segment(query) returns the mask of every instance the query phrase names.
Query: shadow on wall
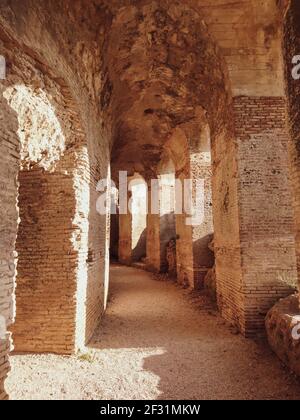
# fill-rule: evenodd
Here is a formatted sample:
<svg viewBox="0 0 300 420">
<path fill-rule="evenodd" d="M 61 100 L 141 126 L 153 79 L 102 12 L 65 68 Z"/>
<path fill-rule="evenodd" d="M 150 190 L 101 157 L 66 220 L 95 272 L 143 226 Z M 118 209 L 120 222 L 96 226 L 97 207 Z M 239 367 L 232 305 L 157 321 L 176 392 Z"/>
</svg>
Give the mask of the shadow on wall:
<svg viewBox="0 0 300 420">
<path fill-rule="evenodd" d="M 139 239 L 136 245 L 132 251 L 132 261 L 135 262 L 141 261 L 142 259 L 146 257 L 146 247 L 147 231 L 147 227 L 141 234 Z"/>
<path fill-rule="evenodd" d="M 168 244 L 172 240 L 176 240 L 176 229 L 175 216 L 175 212 L 170 212 L 172 213 L 165 214 L 161 217 L 160 224 L 160 249 L 161 271 L 162 273 L 168 272 L 167 249 Z"/>
<path fill-rule="evenodd" d="M 18 135 L 21 146 L 21 168 L 19 176 L 20 187 L 19 191 L 20 223 L 16 247 L 19 254 L 16 296 L 16 321 L 12 329 L 16 350 L 24 352 L 48 352 L 69 354 L 84 346 L 91 336 L 99 321 L 105 306 L 108 284 L 108 269 L 109 265 L 108 248 L 107 218 L 99 216 L 96 212 L 96 202 L 98 195 L 96 188 L 98 180 L 108 177 L 105 150 L 99 150 L 97 143 L 92 144 L 98 133 L 85 130 L 78 112 L 78 106 L 63 80 L 58 84 L 50 79 L 45 82 L 39 81 L 40 85 L 45 84 L 51 86 L 45 91 L 41 88 L 33 88 L 24 83 L 14 84 L 7 78 L 6 83 L 9 87 L 5 91 L 5 98 L 18 115 L 19 125 Z"/>
<path fill-rule="evenodd" d="M 16 320 L 12 328 L 15 350 L 25 352 L 42 352 L 69 353 L 74 350 L 75 334 L 74 322 L 76 311 L 76 302 L 74 298 L 76 291 L 77 262 L 75 258 L 76 250 L 73 240 L 73 234 L 75 230 L 74 222 L 76 215 L 76 203 L 73 174 L 74 150 L 73 144 L 74 138 L 66 124 L 71 118 L 65 106 L 61 107 L 62 87 L 52 83 L 52 96 L 45 90 L 22 83 L 13 84 L 8 79 L 4 95 L 10 107 L 18 114 L 18 134 L 21 152 L 20 168 L 18 180 L 19 184 L 18 206 L 20 211 L 20 221 L 16 244 L 18 255 L 18 267 L 16 279 Z"/>
<path fill-rule="evenodd" d="M 202 237 L 193 242 L 194 246 L 193 247 L 194 258 L 196 261 L 198 267 L 198 265 L 205 268 L 212 268 L 214 264 L 215 260 L 214 259 L 214 254 L 209 247 L 209 246 L 213 239 L 214 234 L 210 234 L 203 237 Z"/>
<path fill-rule="evenodd" d="M 112 214 L 111 217 L 110 241 L 110 257 L 112 261 L 118 261 L 119 243 L 119 214 Z"/>
</svg>

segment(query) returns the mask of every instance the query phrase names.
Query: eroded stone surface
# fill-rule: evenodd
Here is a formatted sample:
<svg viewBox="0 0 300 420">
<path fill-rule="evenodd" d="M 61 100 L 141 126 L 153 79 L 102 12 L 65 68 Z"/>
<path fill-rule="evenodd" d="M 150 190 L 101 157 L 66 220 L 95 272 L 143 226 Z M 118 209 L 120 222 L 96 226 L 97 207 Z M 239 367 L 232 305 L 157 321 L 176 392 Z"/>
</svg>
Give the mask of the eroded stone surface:
<svg viewBox="0 0 300 420">
<path fill-rule="evenodd" d="M 97 214 L 97 183 L 122 169 L 142 175 L 146 182 L 159 176 L 160 161 L 165 153 L 173 160 L 175 176 L 182 180 L 200 176 L 206 180 L 205 223 L 199 228 L 186 227 L 186 214 L 176 216 L 176 270 L 180 282 L 188 287 L 202 286 L 205 273 L 214 263 L 207 246 L 214 229 L 218 305 L 224 317 L 237 325 L 244 334 L 253 335 L 263 330 L 265 314 L 278 298 L 288 295 L 297 282 L 297 277 L 287 153 L 288 136 L 285 121 L 285 100 L 281 45 L 285 2 L 266 1 L 194 0 L 179 1 L 129 0 L 52 0 L 3 0 L 0 6 L 0 52 L 7 60 L 7 79 L 0 82 L 0 122 L 1 126 L 0 159 L 0 308 L 9 329 L 14 331 L 17 350 L 70 353 L 83 346 L 89 340 L 106 306 L 108 283 L 109 216 Z M 148 219 L 147 250 L 152 252 L 153 267 L 161 269 L 165 244 L 161 242 L 161 219 Z M 8 368 L 9 333 L 0 348 L 0 398 L 5 396 L 3 384 Z M 297 31 L 291 29 L 295 23 L 297 4 L 292 1 L 291 14 L 287 14 L 285 42 L 298 40 Z M 294 172 L 294 194 L 298 205 L 297 146 L 293 152 Z M 298 97 L 291 107 L 293 134 L 297 137 Z M 295 51 L 287 49 L 286 61 L 290 63 L 290 53 Z M 16 270 L 17 250 L 19 254 L 18 276 Z M 16 246 L 19 214 L 20 228 Z M 294 94 L 292 83 L 288 94 Z M 16 312 L 14 302 L 16 282 Z"/>
<path fill-rule="evenodd" d="M 280 300 L 269 312 L 266 319 L 266 327 L 269 344 L 281 360 L 295 373 L 300 376 L 300 318 L 299 295 L 295 294 L 287 298 Z"/>
</svg>

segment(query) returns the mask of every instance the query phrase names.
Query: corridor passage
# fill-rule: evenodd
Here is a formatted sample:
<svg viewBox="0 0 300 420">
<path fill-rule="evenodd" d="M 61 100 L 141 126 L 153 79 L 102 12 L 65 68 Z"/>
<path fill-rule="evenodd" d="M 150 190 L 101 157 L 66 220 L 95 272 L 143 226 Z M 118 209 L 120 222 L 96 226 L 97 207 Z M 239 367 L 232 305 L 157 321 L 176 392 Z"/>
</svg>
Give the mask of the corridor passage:
<svg viewBox="0 0 300 420">
<path fill-rule="evenodd" d="M 208 301 L 206 297 L 184 290 L 172 282 L 157 279 L 153 275 L 137 269 L 114 265 L 111 269 L 111 284 L 110 299 L 107 312 L 92 341 L 86 354 L 70 358 L 50 355 L 38 355 L 12 356 L 11 361 L 13 370 L 7 383 L 7 388 L 12 399 L 56 399 L 245 399 L 300 399 L 300 384 L 281 364 L 264 342 L 256 342 L 245 339 L 223 321 Z"/>
</svg>

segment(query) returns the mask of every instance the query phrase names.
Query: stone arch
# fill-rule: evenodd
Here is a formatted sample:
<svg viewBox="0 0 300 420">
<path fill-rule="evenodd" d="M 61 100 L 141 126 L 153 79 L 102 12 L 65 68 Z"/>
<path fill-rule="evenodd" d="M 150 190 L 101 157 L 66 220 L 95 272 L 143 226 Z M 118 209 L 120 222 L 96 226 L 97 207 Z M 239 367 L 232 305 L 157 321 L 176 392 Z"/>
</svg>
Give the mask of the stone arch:
<svg viewBox="0 0 300 420">
<path fill-rule="evenodd" d="M 73 223 L 76 216 L 76 201 L 72 173 L 74 169 L 72 165 L 70 144 L 52 106 L 44 92 L 40 90 L 34 90 L 25 86 L 16 85 L 5 90 L 4 96 L 17 115 L 19 124 L 18 135 L 21 146 L 20 172 L 18 177 L 19 187 L 18 203 L 20 220 L 17 238 L 16 248 L 18 255 L 18 263 L 16 297 L 16 320 L 12 329 L 13 333 L 15 350 L 19 352 L 62 352 L 71 353 L 75 347 L 75 327 L 74 317 L 76 313 L 77 267 L 76 260 L 72 261 L 70 257 L 73 252 L 76 256 L 76 244 L 71 236 L 77 231 Z M 62 316 L 57 316 L 63 307 Z"/>
<path fill-rule="evenodd" d="M 195 9 L 178 1 L 173 2 L 165 1 L 159 4 L 154 1 L 147 1 L 138 5 L 122 7 L 116 15 L 106 44 L 104 75 L 108 89 L 104 110 L 112 135 L 112 162 L 130 173 L 134 170 L 156 174 L 156 166 L 159 161 L 163 146 L 175 128 L 196 119 L 199 107 L 205 109 L 212 131 L 217 133 L 223 120 L 229 121 L 231 97 L 226 65 L 214 40 L 210 35 L 202 18 Z M 220 89 L 223 95 L 218 95 Z"/>
<path fill-rule="evenodd" d="M 167 147 L 176 164 L 176 175 L 181 191 L 177 190 L 176 198 L 180 200 L 181 213 L 177 208 L 176 221 L 177 245 L 176 244 L 178 281 L 186 286 L 198 289 L 203 288 L 204 280 L 208 270 L 214 265 L 213 252 L 208 248 L 213 238 L 212 179 L 212 163 L 210 130 L 204 111 L 196 122 L 190 123 L 176 130 L 167 143 Z"/>
<path fill-rule="evenodd" d="M 67 108 L 71 126 L 64 126 L 74 137 L 83 132 L 86 137 L 86 150 L 76 158 L 76 187 L 86 194 L 86 205 L 77 206 L 76 231 L 79 295 L 83 297 L 77 311 L 81 334 L 87 342 L 105 306 L 108 278 L 108 215 L 96 215 L 96 185 L 99 179 L 110 177 L 109 159 L 111 150 L 113 165 L 131 173 L 140 172 L 147 180 L 157 176 L 157 165 L 168 145 L 174 141 L 174 149 L 183 150 L 174 160 L 182 177 L 189 176 L 189 160 L 207 126 L 210 131 L 213 168 L 212 185 L 214 209 L 215 246 L 217 267 L 218 303 L 224 317 L 235 324 L 248 336 L 262 331 L 266 312 L 278 298 L 289 294 L 296 280 L 296 272 L 286 157 L 285 102 L 280 77 L 279 20 L 277 5 L 287 1 L 261 3 L 256 1 L 229 3 L 233 11 L 228 17 L 228 1 L 199 3 L 192 1 L 152 0 L 91 3 L 88 8 L 85 1 L 58 0 L 56 13 L 51 2 L 24 2 L 5 1 L 0 7 L 0 48 L 7 61 L 11 85 L 22 85 L 47 92 L 57 85 L 62 93 L 59 115 Z M 10 297 L 0 301 L 1 310 L 10 320 L 12 307 L 11 290 L 15 271 L 13 249 L 16 221 L 14 172 L 20 151 L 16 142 L 17 116 L 4 104 L 2 108 L 11 118 L 2 133 L 2 183 L 8 178 L 7 189 L 11 206 L 10 221 L 3 217 L 3 251 L 4 295 Z M 0 360 L 6 365 L 7 341 L 1 344 Z M 217 44 L 211 33 L 219 39 Z M 79 29 L 74 37 L 74 28 Z"/>
<path fill-rule="evenodd" d="M 188 147 L 195 147 L 200 140 L 199 120 L 205 118 L 210 129 L 214 155 L 218 161 L 216 165 L 215 190 L 223 203 L 229 196 L 230 202 L 226 216 L 237 224 L 232 236 L 228 259 L 236 261 L 236 277 L 241 276 L 240 263 L 238 259 L 239 247 L 238 209 L 236 197 L 238 185 L 235 176 L 237 169 L 233 121 L 233 106 L 226 64 L 202 17 L 196 9 L 180 2 L 160 2 L 147 1 L 139 5 L 124 6 L 116 15 L 106 44 L 105 65 L 105 75 L 106 85 L 109 89 L 105 112 L 110 118 L 113 144 L 112 159 L 117 166 L 130 171 L 135 170 L 144 171 L 148 180 L 158 175 L 157 166 L 161 159 L 163 151 L 173 137 L 179 133 L 187 140 L 187 150 L 181 147 L 186 143 L 179 144 L 180 153 L 174 159 L 177 166 L 183 158 L 189 159 L 191 151 Z M 160 271 L 160 261 L 156 258 L 154 263 L 150 258 L 149 265 L 156 271 Z M 222 262 L 219 267 L 220 278 L 224 270 L 224 283 L 227 276 L 225 266 Z M 220 209 L 218 216 L 224 233 L 224 215 Z M 219 247 L 224 248 L 224 236 L 219 234 Z M 159 244 L 159 234 L 156 234 L 155 244 Z M 226 173 L 228 179 L 224 179 L 222 171 Z M 154 229 L 153 234 L 158 233 L 160 229 Z M 232 253 L 236 253 L 236 258 L 232 258 Z"/>
<path fill-rule="evenodd" d="M 1 260 L 6 262 L 8 268 L 1 267 L 1 289 L 0 310 L 4 314 L 8 332 L 12 331 L 12 338 L 15 342 L 15 350 L 23 352 L 49 352 L 63 354 L 70 354 L 85 347 L 98 324 L 106 303 L 108 283 L 108 215 L 98 215 L 96 208 L 97 193 L 96 186 L 99 179 L 109 176 L 108 165 L 99 164 L 106 154 L 95 140 L 98 128 L 92 121 L 84 121 L 68 82 L 34 58 L 35 54 L 28 49 L 22 50 L 12 38 L 3 43 L 0 32 L 0 49 L 8 64 L 7 78 L 1 81 L 1 178 L 7 185 L 3 193 L 1 216 Z M 1 357 L 0 398 L 6 398 L 3 383 L 9 369 L 8 353 L 10 349 L 10 333 L 7 332 L 5 340 L 1 339 L 0 353 Z M 15 249 L 16 237 L 19 256 L 19 267 L 17 275 L 16 267 L 18 259 Z M 18 230 L 18 217 L 20 207 L 20 224 Z M 16 296 L 14 293 L 16 279 Z"/>
</svg>

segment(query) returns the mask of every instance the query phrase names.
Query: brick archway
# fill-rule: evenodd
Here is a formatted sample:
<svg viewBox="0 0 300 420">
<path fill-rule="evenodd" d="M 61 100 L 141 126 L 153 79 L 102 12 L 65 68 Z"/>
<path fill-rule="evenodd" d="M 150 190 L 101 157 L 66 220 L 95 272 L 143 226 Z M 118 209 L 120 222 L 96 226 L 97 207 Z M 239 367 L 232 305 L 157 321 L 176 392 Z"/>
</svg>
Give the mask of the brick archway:
<svg viewBox="0 0 300 420">
<path fill-rule="evenodd" d="M 5 187 L 1 192 L 1 234 L 0 259 L 6 263 L 1 268 L 1 295 L 0 306 L 7 329 L 4 337 L 1 333 L 0 399 L 6 399 L 4 381 L 9 370 L 8 353 L 14 348 L 16 352 L 71 354 L 85 347 L 92 335 L 104 310 L 107 295 L 109 262 L 107 229 L 108 215 L 102 216 L 97 213 L 96 202 L 98 196 L 96 185 L 99 179 L 107 175 L 108 163 L 99 168 L 99 145 L 94 140 L 94 127 L 84 125 L 69 86 L 61 79 L 57 78 L 46 65 L 41 73 L 31 54 L 25 54 L 12 39 L 9 52 L 0 40 L 1 52 L 7 57 L 10 68 L 7 78 L 0 83 L 1 93 L 1 179 Z"/>
</svg>

